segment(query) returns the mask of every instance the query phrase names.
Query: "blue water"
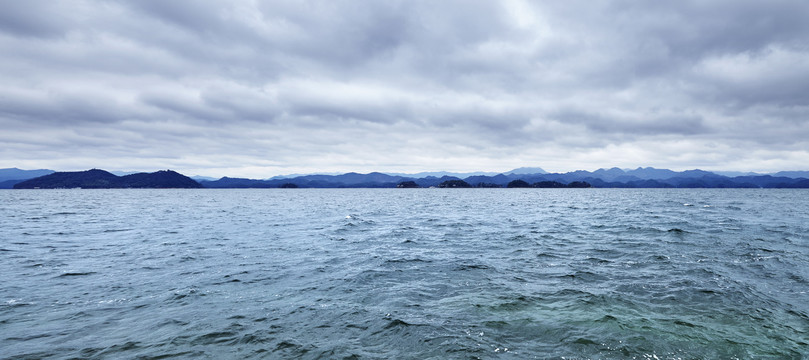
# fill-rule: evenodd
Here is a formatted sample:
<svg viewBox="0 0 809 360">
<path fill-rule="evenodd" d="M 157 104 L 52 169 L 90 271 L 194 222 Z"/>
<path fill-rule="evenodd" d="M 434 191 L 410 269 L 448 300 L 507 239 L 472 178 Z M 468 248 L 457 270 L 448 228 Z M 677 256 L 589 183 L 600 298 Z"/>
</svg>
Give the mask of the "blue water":
<svg viewBox="0 0 809 360">
<path fill-rule="evenodd" d="M 0 190 L 0 358 L 83 358 L 114 359 L 201 358 L 445 359 L 494 358 L 691 359 L 695 358 L 800 359 L 809 356 L 809 190 L 682 189 L 276 189 L 204 190 Z"/>
</svg>

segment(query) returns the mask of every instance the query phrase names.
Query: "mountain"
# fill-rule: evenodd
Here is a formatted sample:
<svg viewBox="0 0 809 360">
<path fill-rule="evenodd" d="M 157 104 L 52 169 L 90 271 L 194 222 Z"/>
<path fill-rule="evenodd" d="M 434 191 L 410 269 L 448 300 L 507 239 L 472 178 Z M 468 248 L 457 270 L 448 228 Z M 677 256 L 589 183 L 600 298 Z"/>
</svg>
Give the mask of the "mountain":
<svg viewBox="0 0 809 360">
<path fill-rule="evenodd" d="M 801 178 L 805 178 L 809 179 L 809 171 L 782 171 L 775 173 L 771 175 L 778 177 Z"/>
<path fill-rule="evenodd" d="M 500 173 L 494 172 L 470 172 L 464 173 L 452 172 L 440 171 L 438 172 L 434 172 L 406 173 L 385 173 L 388 175 L 395 176 L 399 176 L 409 178 L 422 178 L 433 177 L 438 178 L 442 177 L 447 176 L 458 178 L 463 178 L 471 176 L 494 176 Z"/>
<path fill-rule="evenodd" d="M 639 180 L 648 179 L 631 175 L 619 168 L 614 167 L 610 169 L 599 169 L 591 173 L 592 176 L 601 179 L 605 181 L 615 181 L 626 182 Z M 644 175 L 643 172 L 639 174 Z M 637 171 L 634 172 L 637 173 Z"/>
<path fill-rule="evenodd" d="M 767 174 L 763 174 L 752 172 L 728 171 L 711 171 L 716 174 L 729 177 L 748 176 L 756 176 L 765 175 Z"/>
<path fill-rule="evenodd" d="M 122 176 L 134 174 L 138 173 L 140 172 L 134 171 L 108 171 L 111 173 L 117 176 Z"/>
<path fill-rule="evenodd" d="M 51 188 L 106 188 L 113 187 L 119 177 L 106 171 L 97 169 L 91 170 L 76 172 L 58 172 L 24 181 L 15 185 L 14 189 Z"/>
<path fill-rule="evenodd" d="M 4 181 L 0 181 L 0 189 L 13 189 L 16 184 L 26 180 L 6 180 Z"/>
<path fill-rule="evenodd" d="M 216 180 L 206 180 L 200 181 L 201 186 L 208 188 L 265 188 L 278 187 L 270 185 L 271 181 L 267 180 L 257 180 L 242 178 L 221 177 L 223 178 Z"/>
<path fill-rule="evenodd" d="M 310 175 L 293 178 L 308 181 L 325 181 L 349 185 L 354 185 L 364 183 L 395 183 L 397 184 L 407 178 L 400 176 L 393 176 L 377 172 L 373 172 L 368 174 L 361 174 L 352 172 L 340 175 Z"/>
<path fill-rule="evenodd" d="M 129 188 L 201 188 L 200 184 L 194 180 L 182 174 L 169 170 L 163 170 L 151 173 L 137 173 L 120 177 L 119 182 L 120 187 Z"/>
<path fill-rule="evenodd" d="M 481 175 L 477 176 L 471 176 L 466 178 L 465 181 L 473 186 L 477 186 L 481 184 L 493 184 L 502 187 L 508 184 L 513 179 L 503 174 L 499 174 L 495 176 L 485 176 Z"/>
<path fill-rule="evenodd" d="M 295 178 L 310 175 L 339 175 L 343 173 L 335 172 L 325 172 L 324 173 L 320 173 L 298 174 L 294 174 L 278 175 L 262 180 L 273 180 L 284 179 Z"/>
<path fill-rule="evenodd" d="M 73 172 L 57 172 L 18 183 L 14 185 L 14 189 L 28 189 L 83 188 L 97 189 L 104 188 L 201 188 L 200 184 L 193 180 L 176 172 L 167 170 L 150 173 L 138 173 L 119 177 L 109 172 L 97 168 L 85 171 Z"/>
<path fill-rule="evenodd" d="M 505 175 L 520 174 L 546 174 L 547 172 L 541 168 L 539 167 L 521 167 L 509 171 L 504 173 Z"/>
<path fill-rule="evenodd" d="M 515 173 L 491 175 L 473 175 L 465 177 L 447 176 L 428 176 L 420 178 L 412 178 L 379 173 L 360 174 L 355 172 L 338 175 L 307 175 L 284 179 L 260 180 L 224 178 L 216 181 L 201 181 L 203 187 L 218 188 L 274 188 L 295 186 L 301 188 L 395 188 L 403 182 L 411 181 L 419 187 L 439 187 L 443 184 L 457 183 L 461 180 L 473 187 L 506 187 L 510 182 L 519 180 L 531 184 L 558 184 L 563 187 L 568 187 L 572 184 L 586 183 L 594 187 L 609 188 L 798 188 L 807 186 L 804 178 L 795 179 L 787 177 L 754 176 L 729 177 L 698 169 L 679 172 L 666 169 L 640 168 L 633 170 L 624 170 L 617 168 L 596 170 L 592 172 L 581 170 L 565 173 L 533 173 L 523 174 Z"/>
<path fill-rule="evenodd" d="M 195 176 L 191 176 L 190 178 L 198 182 L 205 181 L 213 181 L 218 180 L 215 178 L 206 176 L 196 175 Z"/>
<path fill-rule="evenodd" d="M 42 176 L 50 174 L 56 171 L 47 169 L 31 170 L 23 170 L 16 168 L 5 168 L 0 170 L 0 182 L 5 182 L 11 180 L 25 180 Z"/>
<path fill-rule="evenodd" d="M 641 168 L 643 167 L 639 167 L 633 170 L 629 170 L 625 172 L 628 175 L 636 177 L 643 180 L 662 179 L 668 179 L 676 176 L 678 174 L 672 170 L 666 169 L 658 169 L 651 167 Z"/>
</svg>

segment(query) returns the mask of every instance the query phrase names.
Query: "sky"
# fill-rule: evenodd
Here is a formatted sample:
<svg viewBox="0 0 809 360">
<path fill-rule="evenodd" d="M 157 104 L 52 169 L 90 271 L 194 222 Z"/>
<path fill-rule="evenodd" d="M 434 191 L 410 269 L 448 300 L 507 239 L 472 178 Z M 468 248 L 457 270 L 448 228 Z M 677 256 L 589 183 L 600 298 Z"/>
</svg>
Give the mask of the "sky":
<svg viewBox="0 0 809 360">
<path fill-rule="evenodd" d="M 26 169 L 148 171 L 171 169 L 189 175 L 265 178 L 281 174 L 327 172 L 507 171 L 519 167 L 538 167 L 555 172 L 616 167 L 750 171 L 809 170 L 809 12 L 806 0 L 592 1 L 449 0 L 443 1 L 328 1 L 0 0 L 0 166 Z"/>
</svg>

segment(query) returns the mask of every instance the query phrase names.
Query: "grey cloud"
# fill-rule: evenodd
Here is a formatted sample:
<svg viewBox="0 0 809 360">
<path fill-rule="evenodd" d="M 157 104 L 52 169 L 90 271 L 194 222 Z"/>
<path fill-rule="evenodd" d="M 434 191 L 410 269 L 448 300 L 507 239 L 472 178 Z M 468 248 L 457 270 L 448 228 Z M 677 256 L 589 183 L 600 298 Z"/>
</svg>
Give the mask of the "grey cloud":
<svg viewBox="0 0 809 360">
<path fill-rule="evenodd" d="M 0 30 L 17 36 L 47 38 L 62 36 L 72 25 L 71 18 L 65 14 L 75 13 L 78 9 L 68 4 L 44 0 L 17 1 L 13 0 L 1 0 L 0 5 Z"/>
<path fill-rule="evenodd" d="M 207 122 L 211 124 L 236 120 L 228 116 L 228 111 L 222 109 L 209 106 L 195 93 L 186 93 L 178 95 L 167 92 L 151 92 L 140 96 L 139 100 L 144 104 L 159 110 L 164 114 L 168 114 L 168 118 L 187 121 L 202 122 Z"/>
<path fill-rule="evenodd" d="M 124 104 L 119 103 L 116 99 L 105 95 L 102 91 L 77 91 L 69 93 L 60 92 L 46 93 L 27 91 L 12 92 L 0 90 L 0 114 L 13 119 L 20 119 L 47 126 L 65 126 L 76 123 L 95 123 L 100 124 L 120 121 L 138 111 Z"/>
<path fill-rule="evenodd" d="M 801 1 L 713 1 L 640 2 L 420 1 L 357 2 L 353 1 L 116 1 L 51 1 L 1 2 L 0 31 L 0 123 L 8 127 L 6 148 L 41 148 L 44 155 L 54 144 L 43 138 L 12 134 L 41 133 L 77 148 L 106 148 L 122 157 L 127 145 L 105 141 L 113 138 L 140 144 L 154 150 L 137 150 L 145 156 L 172 154 L 161 161 L 217 167 L 211 160 L 283 167 L 291 163 L 324 164 L 323 157 L 347 165 L 365 164 L 372 171 L 388 165 L 379 154 L 396 154 L 393 163 L 414 166 L 436 154 L 452 154 L 427 161 L 432 166 L 478 163 L 474 149 L 508 159 L 517 156 L 540 167 L 545 154 L 571 152 L 611 158 L 606 153 L 661 143 L 670 145 L 642 151 L 648 159 L 679 159 L 671 153 L 689 151 L 681 159 L 697 159 L 711 141 L 727 147 L 723 162 L 752 148 L 783 153 L 785 158 L 794 159 L 809 136 L 805 120 L 809 112 L 809 50 L 807 43 L 809 4 Z M 75 150 L 64 157 L 90 158 L 90 152 Z M 674 145 L 686 141 L 694 146 L 680 148 Z M 16 157 L 6 149 L 4 160 Z M 262 158 L 272 152 L 275 162 Z M 71 129 L 84 129 L 79 137 Z"/>
<path fill-rule="evenodd" d="M 809 106 L 809 54 L 777 47 L 772 47 L 763 50 L 707 59 L 695 69 L 695 76 L 700 76 L 703 80 L 694 91 L 701 96 L 708 96 L 718 103 L 742 110 L 764 104 L 779 106 Z"/>
<path fill-rule="evenodd" d="M 308 117 L 323 117 L 332 120 L 352 120 L 382 123 L 390 123 L 409 119 L 412 115 L 414 104 L 414 99 L 404 93 L 399 93 L 394 89 L 374 87 L 373 84 L 361 85 L 334 83 L 315 83 L 306 81 L 291 84 L 283 83 L 278 85 L 279 100 L 284 108 L 292 115 L 298 115 Z"/>
<path fill-rule="evenodd" d="M 642 113 L 629 116 L 618 114 L 604 114 L 596 112 L 583 112 L 576 110 L 562 110 L 554 115 L 553 118 L 565 123 L 580 124 L 597 133 L 611 135 L 617 134 L 631 138 L 647 135 L 691 135 L 704 134 L 710 131 L 704 124 L 704 119 L 696 115 Z"/>
<path fill-rule="evenodd" d="M 203 102 L 214 109 L 226 110 L 233 118 L 239 119 L 256 121 L 268 123 L 274 121 L 281 113 L 281 109 L 277 106 L 276 101 L 272 96 L 259 90 L 239 89 L 217 89 L 204 92 L 201 96 Z"/>
</svg>

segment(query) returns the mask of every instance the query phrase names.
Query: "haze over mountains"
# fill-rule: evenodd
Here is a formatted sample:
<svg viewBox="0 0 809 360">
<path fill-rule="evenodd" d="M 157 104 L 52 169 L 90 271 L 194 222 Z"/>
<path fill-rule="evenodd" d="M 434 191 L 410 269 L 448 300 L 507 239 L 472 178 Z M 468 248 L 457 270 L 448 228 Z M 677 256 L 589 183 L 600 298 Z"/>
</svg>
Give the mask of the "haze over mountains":
<svg viewBox="0 0 809 360">
<path fill-rule="evenodd" d="M 519 180 L 530 184 L 548 182 L 567 184 L 574 182 L 585 182 L 595 187 L 618 188 L 809 188 L 809 171 L 785 171 L 772 174 L 750 174 L 739 176 L 727 176 L 703 170 L 672 171 L 668 169 L 640 168 L 625 170 L 617 168 L 601 169 L 592 172 L 581 170 L 564 173 L 549 173 L 540 168 L 521 168 L 503 173 L 481 172 L 467 173 L 427 172 L 415 174 L 387 174 L 376 172 L 361 174 L 352 172 L 334 175 L 315 174 L 263 179 L 254 179 L 223 177 L 216 180 L 203 177 L 193 179 L 170 170 L 159 171 L 154 173 L 137 173 L 120 176 L 98 169 L 76 172 L 56 172 L 44 169 L 36 170 L 0 169 L 0 188 L 168 188 L 287 188 L 291 187 L 308 188 L 394 188 L 405 182 L 422 187 L 437 187 L 448 181 L 462 180 L 473 187 L 506 187 L 512 181 Z"/>
</svg>

